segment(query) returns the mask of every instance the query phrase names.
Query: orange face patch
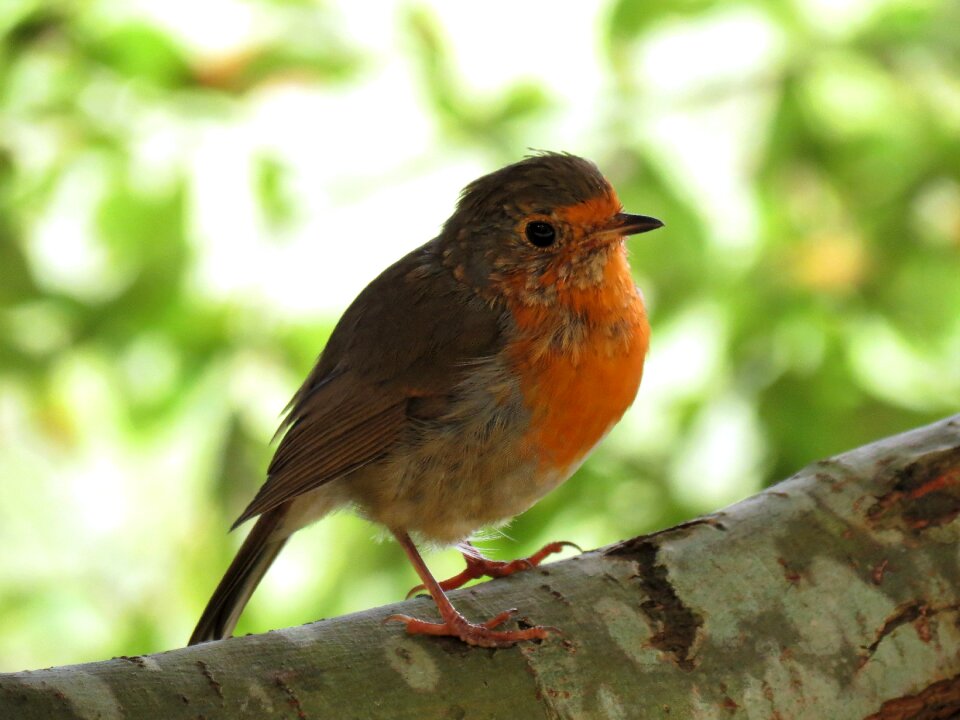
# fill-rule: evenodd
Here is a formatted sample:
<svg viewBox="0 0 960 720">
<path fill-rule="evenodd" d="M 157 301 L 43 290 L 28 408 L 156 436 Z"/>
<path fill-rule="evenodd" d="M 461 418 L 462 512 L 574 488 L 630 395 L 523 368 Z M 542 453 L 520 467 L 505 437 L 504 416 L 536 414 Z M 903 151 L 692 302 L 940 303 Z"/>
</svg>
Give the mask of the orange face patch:
<svg viewBox="0 0 960 720">
<path fill-rule="evenodd" d="M 571 206 L 561 208 L 556 211 L 558 218 L 568 223 L 576 229 L 590 230 L 599 227 L 607 222 L 622 210 L 622 206 L 614 190 L 611 188 L 607 193 Z"/>
<path fill-rule="evenodd" d="M 524 439 L 529 449 L 539 457 L 543 473 L 570 472 L 619 419 L 632 402 L 639 387 L 649 339 L 649 327 L 641 299 L 633 284 L 623 247 L 611 252 L 604 269 L 603 282 L 592 288 L 558 288 L 557 305 L 548 307 L 511 302 L 511 309 L 520 335 L 508 349 L 518 372 L 525 402 L 531 413 L 531 424 Z M 563 325 L 575 321 L 581 326 L 573 328 Z M 569 342 L 557 342 L 557 338 L 569 338 Z"/>
</svg>

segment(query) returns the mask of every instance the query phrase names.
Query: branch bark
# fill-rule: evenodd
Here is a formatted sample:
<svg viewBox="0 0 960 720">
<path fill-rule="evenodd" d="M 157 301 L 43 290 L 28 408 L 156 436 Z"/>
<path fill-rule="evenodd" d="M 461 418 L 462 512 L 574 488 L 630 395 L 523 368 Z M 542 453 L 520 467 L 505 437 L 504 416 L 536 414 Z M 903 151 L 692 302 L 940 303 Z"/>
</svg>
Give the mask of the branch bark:
<svg viewBox="0 0 960 720">
<path fill-rule="evenodd" d="M 151 655 L 0 676 L 0 718 L 299 718 L 711 718 L 920 720 L 960 716 L 960 520 L 960 415 L 817 463 L 760 494 L 714 514 L 557 563 L 453 593 L 455 602 L 470 617 L 486 617 L 506 607 L 521 607 L 526 619 L 563 628 L 563 637 L 503 650 L 474 649 L 448 639 L 409 637 L 381 620 L 394 612 L 431 617 L 431 602 L 423 598 L 308 625 Z"/>
</svg>

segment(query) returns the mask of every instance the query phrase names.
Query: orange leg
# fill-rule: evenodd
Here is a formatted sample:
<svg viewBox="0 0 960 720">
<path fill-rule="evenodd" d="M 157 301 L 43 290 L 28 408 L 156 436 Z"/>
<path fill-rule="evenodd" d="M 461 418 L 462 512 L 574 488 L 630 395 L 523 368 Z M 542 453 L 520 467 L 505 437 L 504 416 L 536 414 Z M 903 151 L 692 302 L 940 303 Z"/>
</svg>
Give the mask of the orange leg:
<svg viewBox="0 0 960 720">
<path fill-rule="evenodd" d="M 528 557 L 507 562 L 490 560 L 480 555 L 461 551 L 467 567 L 457 575 L 439 583 L 440 587 L 445 591 L 459 588 L 471 580 L 486 576 L 493 578 L 503 577 L 538 566 L 545 559 L 550 555 L 560 552 L 564 547 L 572 547 L 582 552 L 581 548 L 574 543 L 566 541 L 559 541 L 548 544 L 532 555 Z M 424 589 L 426 585 L 422 584 L 414 587 L 407 594 L 407 598 Z"/>
<path fill-rule="evenodd" d="M 441 586 L 431 574 L 408 534 L 402 531 L 394 530 L 394 534 L 438 608 L 442 622 L 434 623 L 421 620 L 406 615 L 398 614 L 386 618 L 384 622 L 395 621 L 404 623 L 408 634 L 421 634 L 457 637 L 467 644 L 484 647 L 509 647 L 521 641 L 547 638 L 549 632 L 559 632 L 554 628 L 537 626 L 520 630 L 496 631 L 496 627 L 507 621 L 516 610 L 512 609 L 500 613 L 491 619 L 481 624 L 472 624 L 454 608 Z"/>
</svg>

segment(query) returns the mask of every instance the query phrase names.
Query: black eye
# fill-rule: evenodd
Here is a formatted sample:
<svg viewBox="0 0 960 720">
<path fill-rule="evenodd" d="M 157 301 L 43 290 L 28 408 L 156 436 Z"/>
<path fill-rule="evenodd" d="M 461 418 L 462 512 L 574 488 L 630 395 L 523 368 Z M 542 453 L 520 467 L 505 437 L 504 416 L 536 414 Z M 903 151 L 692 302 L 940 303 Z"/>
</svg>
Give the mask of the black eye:
<svg viewBox="0 0 960 720">
<path fill-rule="evenodd" d="M 550 223 L 541 221 L 535 221 L 527 224 L 525 231 L 526 237 L 534 246 L 543 248 L 551 245 L 555 242 L 556 236 L 556 230 Z"/>
</svg>

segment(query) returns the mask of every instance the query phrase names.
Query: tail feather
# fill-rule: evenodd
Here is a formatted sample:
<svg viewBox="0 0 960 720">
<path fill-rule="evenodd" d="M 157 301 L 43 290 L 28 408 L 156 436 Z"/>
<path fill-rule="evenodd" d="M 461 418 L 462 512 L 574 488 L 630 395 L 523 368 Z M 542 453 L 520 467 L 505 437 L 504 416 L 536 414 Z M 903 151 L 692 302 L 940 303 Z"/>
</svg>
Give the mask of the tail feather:
<svg viewBox="0 0 960 720">
<path fill-rule="evenodd" d="M 189 645 L 220 639 L 231 635 L 248 600 L 287 541 L 288 535 L 276 537 L 276 531 L 287 509 L 282 506 L 261 515 L 249 534 L 213 594 L 189 640 Z"/>
</svg>

